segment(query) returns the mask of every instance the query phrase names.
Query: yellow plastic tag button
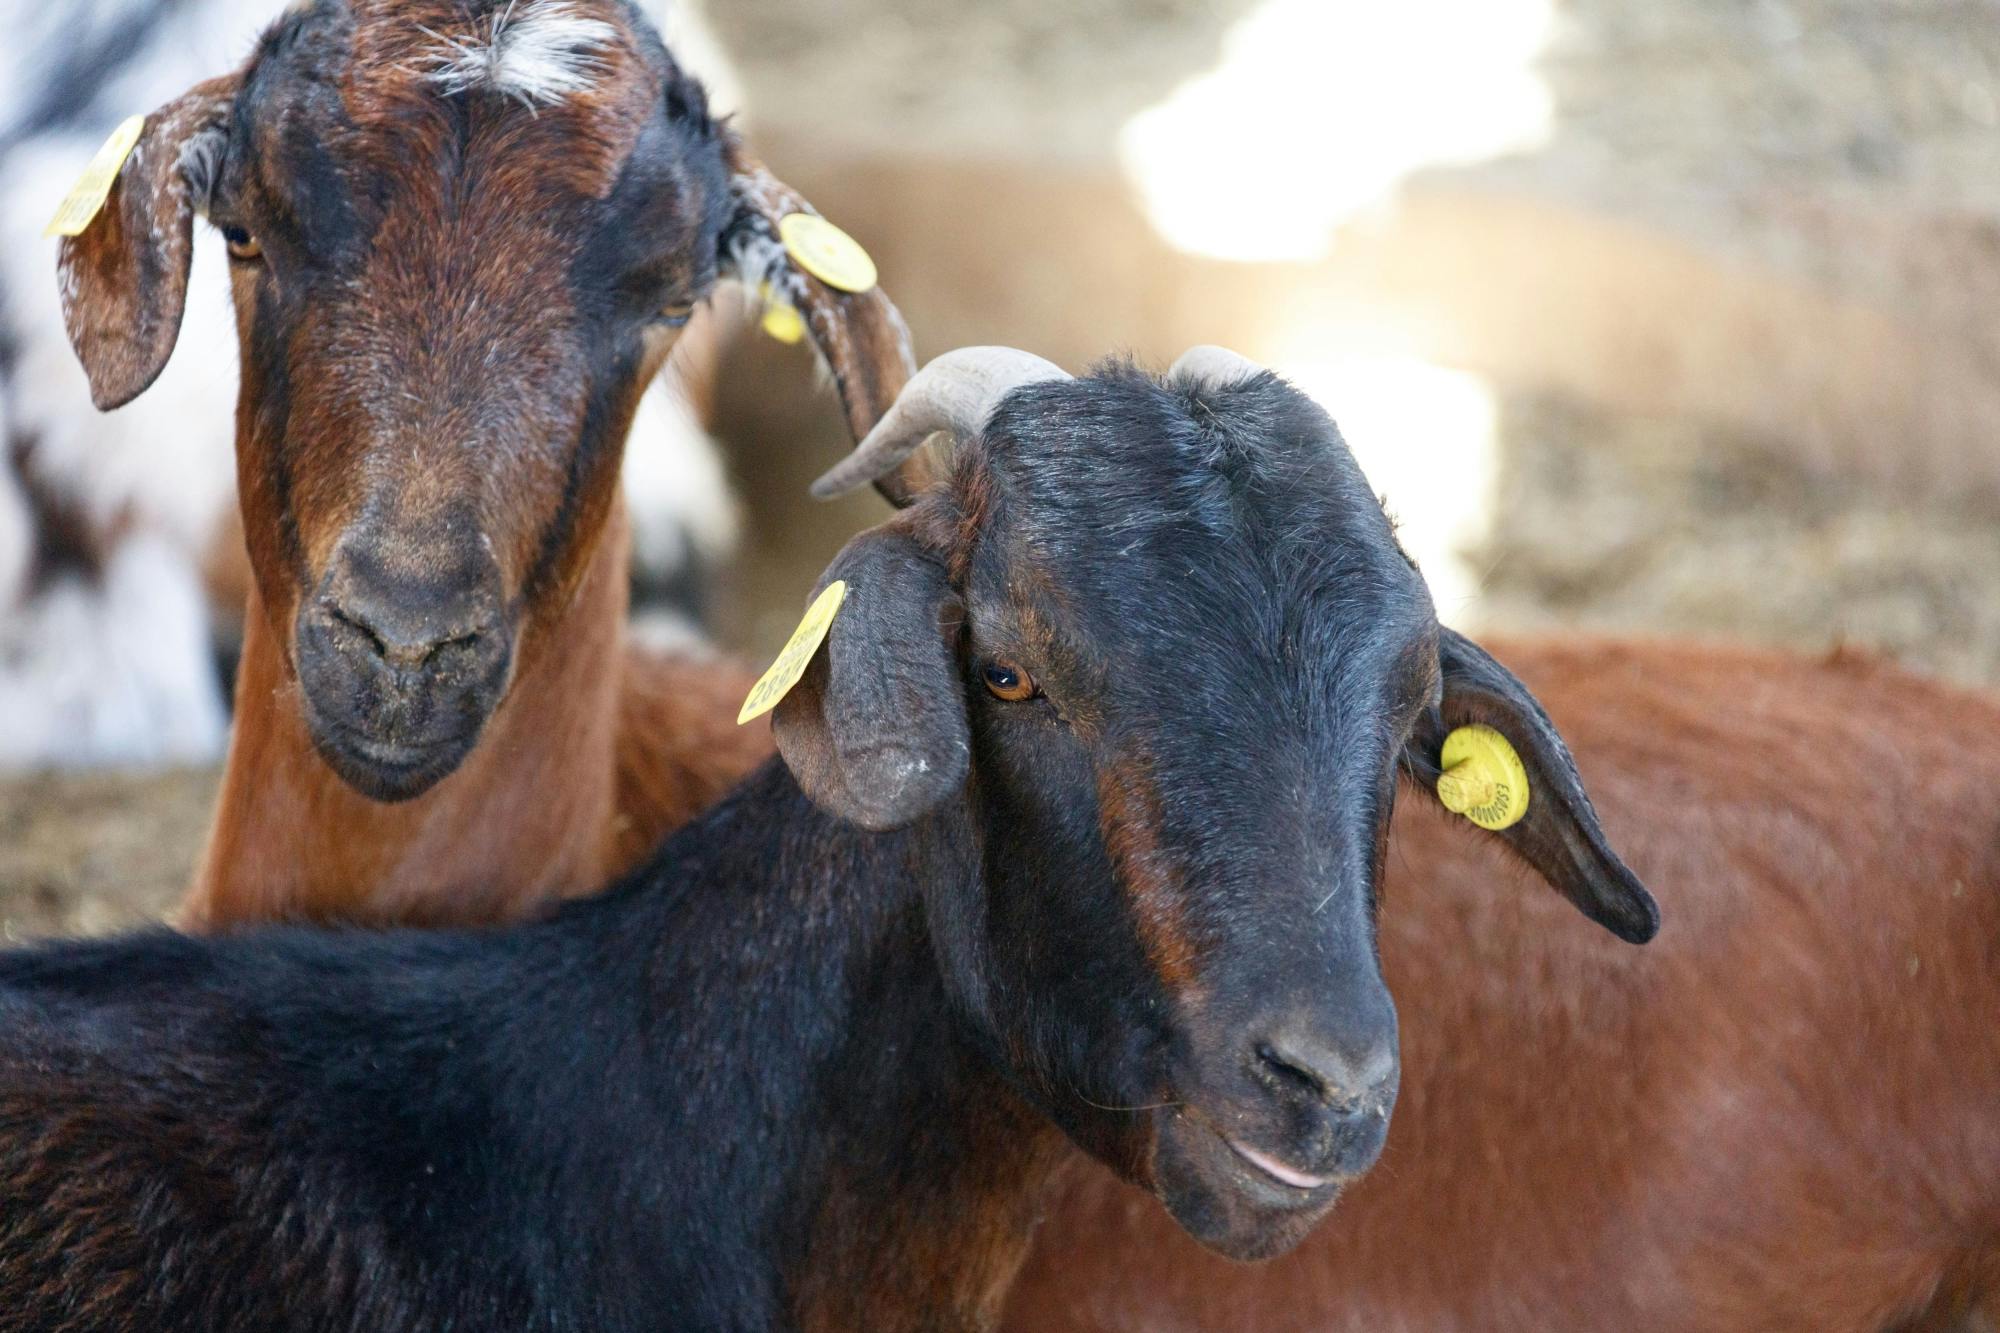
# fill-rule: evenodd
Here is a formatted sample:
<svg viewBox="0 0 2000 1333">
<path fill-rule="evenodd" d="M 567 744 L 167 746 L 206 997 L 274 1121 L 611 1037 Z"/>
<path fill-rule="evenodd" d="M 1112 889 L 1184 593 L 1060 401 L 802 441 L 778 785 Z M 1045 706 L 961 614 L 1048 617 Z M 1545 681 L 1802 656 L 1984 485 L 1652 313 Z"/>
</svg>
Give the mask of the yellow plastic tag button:
<svg viewBox="0 0 2000 1333">
<path fill-rule="evenodd" d="M 741 725 L 771 710 L 801 679 L 813 655 L 823 641 L 844 598 L 846 583 L 840 579 L 828 585 L 808 608 L 802 621 L 767 672 L 754 684 L 740 711 L 737 722 Z"/>
<path fill-rule="evenodd" d="M 876 266 L 865 250 L 845 232 L 821 216 L 804 213 L 792 213 L 781 218 L 778 224 L 779 235 L 789 255 L 800 267 L 829 286 L 852 293 L 866 292 L 875 286 L 878 279 Z"/>
<path fill-rule="evenodd" d="M 1483 828 L 1496 831 L 1510 827 L 1526 815 L 1530 797 L 1529 782 L 1525 767 L 1514 748 L 1499 731 L 1479 723 L 1457 728 L 1446 737 L 1441 754 L 1442 773 L 1437 783 L 1438 798 L 1447 809 L 1462 815 Z"/>
<path fill-rule="evenodd" d="M 806 330 L 804 319 L 800 312 L 776 294 L 768 284 L 762 284 L 759 294 L 763 309 L 760 323 L 764 332 L 773 339 L 786 344 L 796 344 L 805 336 Z"/>
<path fill-rule="evenodd" d="M 43 232 L 44 237 L 81 235 L 103 207 L 113 183 L 138 141 L 145 122 L 144 115 L 134 115 L 119 124 L 93 157 Z"/>
</svg>

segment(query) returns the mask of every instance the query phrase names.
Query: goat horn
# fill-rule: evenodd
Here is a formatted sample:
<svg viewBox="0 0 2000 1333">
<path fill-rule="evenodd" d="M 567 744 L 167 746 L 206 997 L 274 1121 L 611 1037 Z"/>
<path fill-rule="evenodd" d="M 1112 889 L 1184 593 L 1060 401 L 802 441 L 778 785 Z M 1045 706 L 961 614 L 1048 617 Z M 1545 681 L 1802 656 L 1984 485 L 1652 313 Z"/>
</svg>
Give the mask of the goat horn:
<svg viewBox="0 0 2000 1333">
<path fill-rule="evenodd" d="M 1222 387 L 1265 373 L 1266 368 L 1234 351 L 1215 345 L 1196 345 L 1184 352 L 1169 369 L 1167 379 L 1212 387 Z"/>
<path fill-rule="evenodd" d="M 996 345 L 959 348 L 936 357 L 913 377 L 884 415 L 851 454 L 814 482 L 810 493 L 821 499 L 833 498 L 886 476 L 933 434 L 943 430 L 961 438 L 977 434 L 1000 399 L 1016 388 L 1033 383 L 1072 378 L 1055 364 L 1025 351 Z"/>
</svg>

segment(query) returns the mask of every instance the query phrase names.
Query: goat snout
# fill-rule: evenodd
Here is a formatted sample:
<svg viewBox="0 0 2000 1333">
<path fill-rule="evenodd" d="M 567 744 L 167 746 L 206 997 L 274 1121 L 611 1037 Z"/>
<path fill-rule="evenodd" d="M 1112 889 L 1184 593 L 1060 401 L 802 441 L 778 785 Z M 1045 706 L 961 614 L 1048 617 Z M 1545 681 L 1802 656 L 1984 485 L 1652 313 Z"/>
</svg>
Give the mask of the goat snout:
<svg viewBox="0 0 2000 1333">
<path fill-rule="evenodd" d="M 476 678 L 501 644 L 501 599 L 497 569 L 479 558 L 432 552 L 408 570 L 392 570 L 365 549 L 344 550 L 334 561 L 312 609 L 326 646 L 346 659 L 358 678 L 379 689 L 406 693 L 448 686 L 456 680 Z"/>
<path fill-rule="evenodd" d="M 1365 1171 L 1380 1154 L 1397 1091 L 1399 1064 L 1394 1021 L 1336 1024 L 1297 1017 L 1262 1027 L 1242 1055 L 1248 1082 L 1262 1093 L 1264 1113 L 1250 1119 L 1262 1123 L 1262 1134 L 1231 1136 L 1231 1147 L 1274 1179 L 1307 1189 Z"/>
<path fill-rule="evenodd" d="M 475 741 L 504 692 L 513 650 L 496 569 L 476 561 L 429 558 L 413 571 L 390 571 L 363 550 L 338 554 L 315 596 L 301 609 L 297 629 L 297 667 L 308 719 L 319 752 L 349 784 L 377 799 L 408 799 L 447 774 Z"/>
</svg>

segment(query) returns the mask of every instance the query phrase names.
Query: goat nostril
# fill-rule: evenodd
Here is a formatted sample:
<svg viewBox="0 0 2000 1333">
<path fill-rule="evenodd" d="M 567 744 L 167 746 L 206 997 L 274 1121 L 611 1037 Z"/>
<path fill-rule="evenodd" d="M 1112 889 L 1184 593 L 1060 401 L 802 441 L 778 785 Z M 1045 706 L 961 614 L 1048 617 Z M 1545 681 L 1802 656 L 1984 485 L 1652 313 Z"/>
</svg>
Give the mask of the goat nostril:
<svg viewBox="0 0 2000 1333">
<path fill-rule="evenodd" d="M 1261 1041 L 1253 1048 L 1264 1082 L 1275 1091 L 1286 1089 L 1306 1095 L 1333 1111 L 1345 1115 L 1356 1114 L 1379 1099 L 1395 1070 L 1394 1046 L 1373 1046 L 1357 1057 L 1312 1041 L 1278 1041 Z"/>
<path fill-rule="evenodd" d="M 326 603 L 328 617 L 362 637 L 377 657 L 387 659 L 391 653 L 389 647 L 378 633 L 364 621 L 349 613 L 337 604 Z"/>
<path fill-rule="evenodd" d="M 1256 1054 L 1261 1063 L 1269 1069 L 1281 1080 L 1316 1097 L 1325 1098 L 1329 1091 L 1323 1077 L 1302 1061 L 1282 1053 L 1267 1043 L 1259 1043 L 1256 1048 Z"/>
<path fill-rule="evenodd" d="M 375 657 L 390 665 L 406 669 L 425 666 L 448 650 L 471 647 L 483 638 L 484 630 L 475 628 L 433 638 L 419 634 L 399 636 L 385 632 L 364 615 L 339 604 L 329 601 L 323 604 L 328 618 L 358 635 Z"/>
</svg>

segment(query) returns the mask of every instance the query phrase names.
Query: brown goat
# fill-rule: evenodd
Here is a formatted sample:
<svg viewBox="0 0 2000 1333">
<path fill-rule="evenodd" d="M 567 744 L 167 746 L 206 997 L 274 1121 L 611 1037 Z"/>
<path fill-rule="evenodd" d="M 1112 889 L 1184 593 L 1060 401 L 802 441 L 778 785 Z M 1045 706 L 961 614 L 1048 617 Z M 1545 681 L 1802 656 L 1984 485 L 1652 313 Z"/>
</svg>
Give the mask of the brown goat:
<svg viewBox="0 0 2000 1333">
<path fill-rule="evenodd" d="M 795 265 L 778 239 L 779 219 L 811 207 L 752 160 L 634 10 L 616 0 L 315 0 L 275 22 L 242 71 L 204 84 L 154 114 L 98 220 L 62 250 L 65 316 L 99 407 L 113 408 L 145 389 L 171 352 L 184 294 L 193 214 L 203 212 L 228 238 L 242 353 L 237 449 L 243 529 L 254 570 L 231 751 L 210 843 L 183 917 L 198 926 L 291 916 L 412 921 L 493 920 L 601 884 L 769 751 L 768 734 L 731 725 L 746 675 L 730 663 L 648 657 L 624 643 L 627 537 L 617 465 L 639 394 L 720 276 L 770 290 L 800 310 L 859 436 L 891 401 L 913 365 L 906 329 L 881 290 L 837 291 Z"/>
<path fill-rule="evenodd" d="M 2000 1280 L 2000 704 L 1844 656 L 1819 664 L 1749 651 L 1611 644 L 1500 645 L 1568 738 L 1610 835 L 1658 897 L 1666 926 L 1648 949 L 1632 950 L 1587 925 L 1553 895 L 1515 891 L 1524 872 L 1473 831 L 1412 801 L 1397 812 L 1379 931 L 1384 970 L 1402 1018 L 1404 1084 L 1384 1157 L 1303 1246 L 1263 1266 L 1234 1266 L 1194 1246 L 1153 1202 L 1080 1161 L 1013 1293 L 1005 1326 L 1016 1330 L 1551 1330 L 1863 1330 L 1944 1326 Z"/>
</svg>

